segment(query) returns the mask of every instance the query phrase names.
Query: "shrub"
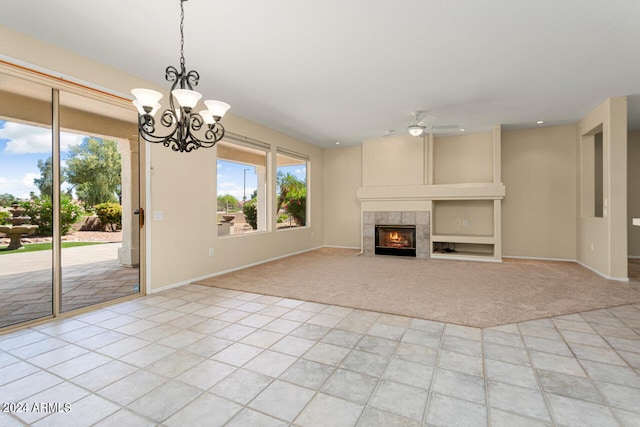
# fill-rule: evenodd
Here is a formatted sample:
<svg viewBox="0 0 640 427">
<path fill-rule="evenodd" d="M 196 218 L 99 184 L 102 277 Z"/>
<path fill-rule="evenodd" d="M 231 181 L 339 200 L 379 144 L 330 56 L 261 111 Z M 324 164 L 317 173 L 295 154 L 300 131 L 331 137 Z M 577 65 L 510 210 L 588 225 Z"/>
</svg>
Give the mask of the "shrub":
<svg viewBox="0 0 640 427">
<path fill-rule="evenodd" d="M 257 229 L 257 198 L 253 198 L 246 202 L 243 206 L 243 211 L 246 220 L 254 230 Z"/>
<path fill-rule="evenodd" d="M 5 221 L 9 218 L 12 217 L 11 213 L 7 211 L 1 210 L 0 211 L 0 224 L 9 224 L 9 221 Z"/>
<path fill-rule="evenodd" d="M 299 226 L 304 226 L 306 223 L 306 197 L 307 196 L 303 195 L 298 197 L 293 197 L 289 199 L 284 207 L 286 212 L 290 215 Z"/>
<path fill-rule="evenodd" d="M 95 206 L 95 210 L 96 214 L 100 220 L 105 230 L 110 231 L 115 231 L 122 228 L 122 208 L 120 204 L 114 203 L 103 203 Z"/>
<path fill-rule="evenodd" d="M 51 198 L 47 196 L 39 196 L 33 195 L 31 199 L 25 202 L 20 203 L 25 210 L 24 215 L 30 217 L 29 224 L 38 225 L 37 234 L 43 236 L 53 236 L 53 206 Z M 72 197 L 66 194 L 61 194 L 60 221 L 61 236 L 67 234 L 76 220 L 83 214 L 83 210 L 82 206 L 72 199 Z"/>
</svg>

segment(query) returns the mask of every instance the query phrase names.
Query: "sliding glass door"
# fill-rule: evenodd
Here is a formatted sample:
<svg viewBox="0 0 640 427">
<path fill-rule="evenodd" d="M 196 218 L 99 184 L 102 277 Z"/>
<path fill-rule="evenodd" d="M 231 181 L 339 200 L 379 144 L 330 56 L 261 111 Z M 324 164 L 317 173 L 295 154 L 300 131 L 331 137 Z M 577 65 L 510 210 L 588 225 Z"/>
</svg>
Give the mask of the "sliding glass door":
<svg viewBox="0 0 640 427">
<path fill-rule="evenodd" d="M 65 312 L 137 293 L 139 292 L 139 259 L 131 259 L 131 253 L 124 254 L 133 239 L 138 242 L 139 222 L 123 221 L 123 217 L 132 217 L 131 206 L 139 207 L 138 191 L 131 191 L 131 187 L 138 184 L 138 165 L 130 161 L 132 146 L 137 150 L 137 138 L 130 140 L 112 136 L 127 132 L 130 126 L 124 119 L 136 115 L 127 109 L 122 110 L 84 96 L 62 91 L 60 95 L 60 125 L 64 136 L 61 140 L 60 155 L 60 213 L 62 244 L 61 262 L 62 266 L 61 282 L 62 288 L 61 311 Z"/>
<path fill-rule="evenodd" d="M 136 214 L 140 206 L 138 144 L 134 110 L 124 103 L 105 102 L 98 96 L 85 95 L 78 91 L 33 83 L 28 80 L 0 74 L 0 328 L 44 317 L 52 316 L 140 293 L 140 222 Z"/>
<path fill-rule="evenodd" d="M 15 77 L 0 75 L 0 328 L 51 315 L 53 298 L 52 217 L 51 203 L 53 191 L 51 164 L 53 152 L 51 88 Z"/>
</svg>

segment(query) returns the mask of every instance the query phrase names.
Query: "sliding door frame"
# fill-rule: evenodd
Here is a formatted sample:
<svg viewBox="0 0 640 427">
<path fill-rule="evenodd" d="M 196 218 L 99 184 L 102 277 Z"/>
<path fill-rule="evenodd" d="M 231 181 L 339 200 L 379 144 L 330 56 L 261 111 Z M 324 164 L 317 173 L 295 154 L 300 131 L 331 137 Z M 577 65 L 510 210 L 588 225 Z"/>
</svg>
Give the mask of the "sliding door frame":
<svg viewBox="0 0 640 427">
<path fill-rule="evenodd" d="M 137 123 L 137 113 L 130 100 L 114 94 L 55 76 L 51 73 L 39 71 L 5 61 L 0 58 L 0 73 L 51 88 L 52 139 L 53 187 L 53 244 L 52 269 L 53 273 L 52 282 L 52 314 L 50 315 L 8 326 L 0 329 L 1 334 L 25 328 L 49 321 L 55 318 L 63 318 L 72 316 L 116 303 L 137 298 L 146 294 L 148 289 L 147 276 L 147 244 L 148 234 L 142 219 L 137 230 L 139 237 L 139 291 L 134 294 L 65 312 L 62 311 L 62 257 L 60 215 L 61 200 L 60 195 L 61 174 L 60 161 L 60 91 L 67 92 L 82 96 L 114 106 L 131 110 L 132 123 L 135 127 Z M 130 143 L 137 142 L 138 163 L 137 161 L 138 187 L 136 192 L 138 195 L 138 208 L 147 208 L 147 146 L 141 142 L 137 134 L 127 136 Z"/>
</svg>

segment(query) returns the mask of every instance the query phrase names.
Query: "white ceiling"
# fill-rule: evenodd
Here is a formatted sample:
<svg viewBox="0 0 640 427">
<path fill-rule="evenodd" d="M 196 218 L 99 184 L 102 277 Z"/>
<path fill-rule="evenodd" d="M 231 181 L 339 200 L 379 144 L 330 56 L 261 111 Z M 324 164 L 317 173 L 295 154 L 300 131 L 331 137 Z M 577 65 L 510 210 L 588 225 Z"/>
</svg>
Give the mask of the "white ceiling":
<svg viewBox="0 0 640 427">
<path fill-rule="evenodd" d="M 233 105 L 230 112 L 321 146 L 354 145 L 365 139 L 383 136 L 388 129 L 403 129 L 411 120 L 411 111 L 425 110 L 437 118 L 436 125 L 458 124 L 469 132 L 489 131 L 495 123 L 509 129 L 536 127 L 536 120 L 545 120 L 544 126 L 575 122 L 608 97 L 629 95 L 629 127 L 640 130 L 640 0 L 360 0 L 244 0 L 240 1 L 190 0 L 185 3 L 185 53 L 187 69 L 196 69 L 202 77 L 198 90 L 208 98 L 221 99 Z M 167 65 L 179 66 L 179 0 L 114 0 L 104 1 L 52 0 L 3 1 L 0 16 L 0 24 L 166 87 L 164 71 Z"/>
</svg>

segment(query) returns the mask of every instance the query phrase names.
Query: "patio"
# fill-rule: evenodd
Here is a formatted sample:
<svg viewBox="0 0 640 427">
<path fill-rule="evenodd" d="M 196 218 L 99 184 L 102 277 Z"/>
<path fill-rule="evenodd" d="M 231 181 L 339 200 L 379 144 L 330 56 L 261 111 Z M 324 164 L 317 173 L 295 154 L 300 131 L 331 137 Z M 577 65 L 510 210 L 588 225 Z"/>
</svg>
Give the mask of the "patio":
<svg viewBox="0 0 640 427">
<path fill-rule="evenodd" d="M 62 280 L 63 286 L 62 311 L 67 311 L 96 304 L 136 293 L 139 288 L 139 269 L 121 266 L 117 259 L 117 251 L 121 243 L 108 243 L 101 245 L 65 248 L 62 253 Z M 50 315 L 52 311 L 52 268 L 42 268 L 51 264 L 52 251 L 39 251 L 10 254 L 0 256 L 0 291 L 3 297 L 0 303 L 0 327 L 6 326 Z"/>
</svg>

